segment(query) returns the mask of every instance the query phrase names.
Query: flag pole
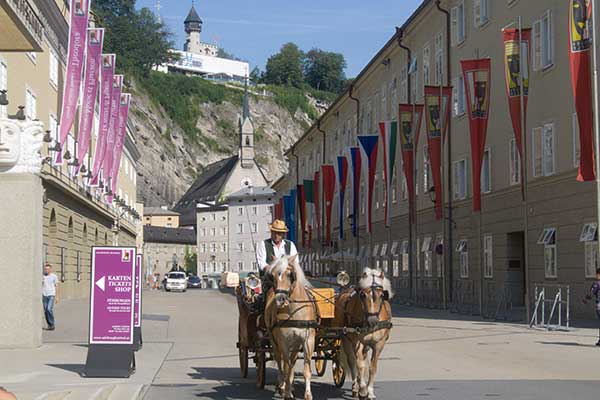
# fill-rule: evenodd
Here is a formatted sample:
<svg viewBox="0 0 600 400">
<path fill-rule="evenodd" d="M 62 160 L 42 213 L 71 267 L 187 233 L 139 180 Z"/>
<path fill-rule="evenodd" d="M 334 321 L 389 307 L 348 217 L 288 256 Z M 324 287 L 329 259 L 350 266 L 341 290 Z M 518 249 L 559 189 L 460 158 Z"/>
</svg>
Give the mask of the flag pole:
<svg viewBox="0 0 600 400">
<path fill-rule="evenodd" d="M 598 2 L 595 0 L 592 3 L 592 18 L 593 34 L 592 45 L 594 76 L 593 87 L 594 97 L 594 124 L 595 150 L 596 155 L 595 160 L 596 189 L 597 193 L 597 199 L 596 203 L 597 207 L 597 227 L 600 227 L 600 135 L 600 118 L 599 114 L 600 110 L 599 92 L 600 88 L 598 60 L 598 48 L 597 44 L 598 36 L 598 30 L 597 23 L 598 19 L 597 8 Z M 598 250 L 600 255 L 600 241 L 598 241 Z"/>
<path fill-rule="evenodd" d="M 441 177 L 440 181 L 441 187 L 441 199 L 437 199 L 437 201 L 441 201 L 442 207 L 441 206 L 442 245 L 443 249 L 446 242 L 445 227 L 445 206 L 444 202 L 445 198 L 444 181 L 444 154 L 445 146 L 444 134 L 446 127 L 446 108 L 443 101 L 444 97 L 443 88 L 443 73 L 440 66 L 439 76 L 438 76 L 440 88 L 440 98 L 439 103 L 441 119 L 441 133 L 440 138 L 441 142 L 440 161 L 440 171 Z M 441 255 L 436 253 L 437 241 L 437 237 L 434 243 L 434 250 L 436 257 L 442 257 L 443 262 L 441 263 L 442 269 L 437 273 L 441 275 L 442 285 L 442 301 L 443 309 L 446 310 L 446 277 L 444 265 L 445 257 L 445 250 Z M 452 100 L 448 97 L 448 103 Z"/>
<path fill-rule="evenodd" d="M 522 194 L 524 209 L 524 251 L 525 263 L 524 267 L 525 273 L 525 292 L 526 320 L 529 319 L 531 308 L 529 294 L 529 274 L 529 252 L 528 233 L 529 229 L 528 208 L 528 179 L 527 166 L 528 162 L 527 139 L 525 129 L 525 113 L 524 92 L 525 88 L 524 81 L 524 69 L 525 69 L 523 53 L 522 28 L 522 17 L 518 15 L 519 45 L 519 52 L 520 66 L 519 70 L 520 102 L 520 116 L 521 120 L 520 133 L 523 152 L 521 165 L 522 175 Z M 529 58 L 529 47 L 528 52 L 525 56 Z"/>
</svg>

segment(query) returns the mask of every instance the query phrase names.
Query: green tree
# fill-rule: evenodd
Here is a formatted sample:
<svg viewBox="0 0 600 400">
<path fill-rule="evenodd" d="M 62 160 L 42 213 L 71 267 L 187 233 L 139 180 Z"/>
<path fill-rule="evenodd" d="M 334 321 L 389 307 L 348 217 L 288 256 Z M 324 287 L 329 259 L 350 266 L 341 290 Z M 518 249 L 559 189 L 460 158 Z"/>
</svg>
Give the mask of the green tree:
<svg viewBox="0 0 600 400">
<path fill-rule="evenodd" d="M 188 274 L 197 275 L 197 254 L 193 252 L 192 253 L 187 245 L 185 249 L 184 262 L 185 269 L 187 273 Z"/>
<path fill-rule="evenodd" d="M 172 34 L 163 23 L 159 22 L 152 11 L 147 8 L 143 8 L 139 11 L 135 9 L 136 0 L 92 0 L 92 9 L 97 17 L 98 24 L 106 29 L 104 43 L 104 52 L 117 54 L 117 67 L 119 71 L 124 71 L 147 76 L 152 67 L 176 59 L 176 55 L 168 51 L 173 47 Z"/>
<path fill-rule="evenodd" d="M 304 55 L 297 45 L 293 43 L 287 43 L 282 46 L 280 52 L 270 57 L 267 62 L 264 77 L 264 82 L 268 84 L 283 85 L 291 86 L 299 88 L 303 86 L 304 81 L 302 67 Z"/>
<path fill-rule="evenodd" d="M 347 65 L 344 57 L 341 53 L 329 52 L 314 48 L 307 53 L 304 62 L 304 71 L 305 81 L 312 87 L 318 90 L 340 93 L 344 89 L 346 78 L 344 71 Z"/>
<path fill-rule="evenodd" d="M 264 78 L 264 74 L 263 71 L 261 71 L 259 67 L 254 67 L 252 71 L 250 73 L 250 80 L 256 84 L 258 83 L 262 83 Z"/>
</svg>

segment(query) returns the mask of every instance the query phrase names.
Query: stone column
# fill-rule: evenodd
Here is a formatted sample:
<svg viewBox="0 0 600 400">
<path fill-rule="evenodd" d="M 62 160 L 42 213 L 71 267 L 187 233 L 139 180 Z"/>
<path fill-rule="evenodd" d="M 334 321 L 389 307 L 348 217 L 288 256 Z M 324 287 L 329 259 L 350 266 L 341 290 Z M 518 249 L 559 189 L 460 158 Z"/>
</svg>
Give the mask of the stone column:
<svg viewBox="0 0 600 400">
<path fill-rule="evenodd" d="M 0 293 L 0 348 L 34 348 L 41 345 L 42 318 L 41 289 L 42 271 L 43 190 L 40 176 L 41 158 L 39 152 L 42 144 L 43 126 L 40 122 L 32 121 L 24 122 L 4 119 L 0 119 L 0 273 L 3 283 Z"/>
</svg>

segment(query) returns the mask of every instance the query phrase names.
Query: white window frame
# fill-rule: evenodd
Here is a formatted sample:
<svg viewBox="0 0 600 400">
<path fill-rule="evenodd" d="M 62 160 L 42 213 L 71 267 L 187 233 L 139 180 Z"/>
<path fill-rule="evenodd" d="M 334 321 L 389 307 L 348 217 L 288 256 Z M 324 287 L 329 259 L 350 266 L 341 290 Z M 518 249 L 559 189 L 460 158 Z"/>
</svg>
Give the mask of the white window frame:
<svg viewBox="0 0 600 400">
<path fill-rule="evenodd" d="M 258 229 L 257 227 L 257 223 L 251 223 L 251 233 L 257 233 Z"/>
<path fill-rule="evenodd" d="M 509 181 L 510 185 L 517 185 L 521 183 L 521 162 L 520 157 L 516 143 L 516 139 L 514 137 L 509 140 Z"/>
<path fill-rule="evenodd" d="M 49 55 L 50 60 L 49 61 L 49 81 L 52 87 L 56 89 L 58 89 L 59 70 L 59 63 L 58 58 L 54 52 L 54 51 L 50 50 Z"/>
<path fill-rule="evenodd" d="M 402 242 L 402 253 L 401 251 L 402 259 L 402 275 L 407 275 L 409 272 L 409 265 L 410 249 L 409 242 L 410 241 L 406 240 Z"/>
<path fill-rule="evenodd" d="M 597 241 L 597 234 L 598 230 L 597 223 L 585 223 L 582 229 L 579 240 L 581 242 L 590 242 Z"/>
<path fill-rule="evenodd" d="M 238 271 L 244 271 L 244 262 L 242 261 L 238 261 Z"/>
<path fill-rule="evenodd" d="M 596 278 L 596 270 L 599 264 L 598 261 L 598 241 L 589 241 L 584 243 L 585 265 L 585 278 Z"/>
<path fill-rule="evenodd" d="M 442 272 L 444 264 L 444 253 L 440 254 L 439 255 L 436 250 L 436 261 L 437 277 L 440 278 L 442 277 Z M 442 245 L 442 249 L 443 247 L 443 236 L 439 234 L 436 237 L 436 245 L 434 249 L 435 251 L 437 248 L 437 246 Z"/>
<path fill-rule="evenodd" d="M 490 20 L 490 0 L 474 0 L 473 5 L 474 27 L 479 28 L 484 27 Z"/>
<path fill-rule="evenodd" d="M 469 277 L 468 251 L 468 239 L 460 239 L 457 244 L 456 251 L 459 256 L 459 264 L 460 268 L 459 275 L 460 273 L 460 278 L 465 279 Z"/>
<path fill-rule="evenodd" d="M 556 161 L 555 157 L 556 151 L 556 142 L 555 127 L 554 123 L 547 123 L 540 127 L 533 128 L 532 133 L 532 172 L 534 177 L 540 177 L 551 176 L 556 173 Z M 546 145 L 549 140 L 552 146 Z"/>
<path fill-rule="evenodd" d="M 37 97 L 36 93 L 32 89 L 28 87 L 26 91 L 25 113 L 28 120 L 33 120 L 37 119 Z"/>
<path fill-rule="evenodd" d="M 465 42 L 466 38 L 466 25 L 465 6 L 464 1 L 460 1 L 456 6 L 451 9 L 452 46 L 458 46 Z"/>
<path fill-rule="evenodd" d="M 557 278 L 557 230 L 553 227 L 543 229 L 537 243 L 544 246 L 544 265 L 545 277 L 551 279 Z"/>
<path fill-rule="evenodd" d="M 484 245 L 483 253 L 484 271 L 484 278 L 493 279 L 493 239 L 492 235 L 485 235 L 483 239 Z"/>
<path fill-rule="evenodd" d="M 228 243 L 224 242 L 222 243 L 221 244 L 221 252 L 226 253 L 227 251 L 227 244 Z"/>
<path fill-rule="evenodd" d="M 443 32 L 439 32 L 436 36 L 435 41 L 435 55 L 434 64 L 435 84 L 440 86 L 443 82 L 443 73 L 444 51 L 444 37 Z"/>
<path fill-rule="evenodd" d="M 8 65 L 6 61 L 2 58 L 0 56 L 0 90 L 8 90 Z M 0 118 L 6 118 L 7 116 L 7 106 L 1 106 L 0 104 Z"/>
<path fill-rule="evenodd" d="M 464 78 L 461 74 L 453 79 L 453 86 L 452 90 L 453 94 L 453 105 L 452 110 L 454 118 L 460 117 L 466 114 L 466 96 L 464 84 Z"/>
<path fill-rule="evenodd" d="M 453 186 L 453 198 L 456 200 L 466 200 L 468 192 L 467 173 L 467 159 L 461 159 L 453 162 L 453 173 L 454 177 Z M 461 176 L 459 176 L 459 167 L 460 163 L 464 165 Z M 462 188 L 461 185 L 460 180 L 462 180 Z"/>
<path fill-rule="evenodd" d="M 424 97 L 424 86 L 430 84 L 431 80 L 431 47 L 428 42 L 423 48 L 423 60 L 422 65 L 423 77 L 422 81 L 423 85 L 422 84 L 423 90 L 422 94 Z"/>
<path fill-rule="evenodd" d="M 239 234 L 243 234 L 244 232 L 243 225 L 244 224 L 241 223 L 237 224 L 237 233 Z"/>
<path fill-rule="evenodd" d="M 483 155 L 482 164 L 482 170 L 480 179 L 481 183 L 481 192 L 485 194 L 492 192 L 492 173 L 491 166 L 492 168 L 491 153 L 491 148 L 486 148 Z M 486 154 L 487 156 L 487 162 L 486 159 Z"/>
<path fill-rule="evenodd" d="M 547 10 L 539 19 L 533 22 L 532 36 L 533 46 L 533 69 L 536 71 L 542 71 L 554 66 L 554 27 L 553 14 L 552 10 Z"/>
<path fill-rule="evenodd" d="M 243 242 L 239 242 L 238 245 L 238 250 L 241 254 L 242 252 L 243 254 L 245 247 Z"/>
<path fill-rule="evenodd" d="M 423 183 L 424 193 L 428 193 L 430 189 L 433 185 L 432 173 L 432 169 L 428 151 L 428 145 L 423 146 Z"/>
</svg>

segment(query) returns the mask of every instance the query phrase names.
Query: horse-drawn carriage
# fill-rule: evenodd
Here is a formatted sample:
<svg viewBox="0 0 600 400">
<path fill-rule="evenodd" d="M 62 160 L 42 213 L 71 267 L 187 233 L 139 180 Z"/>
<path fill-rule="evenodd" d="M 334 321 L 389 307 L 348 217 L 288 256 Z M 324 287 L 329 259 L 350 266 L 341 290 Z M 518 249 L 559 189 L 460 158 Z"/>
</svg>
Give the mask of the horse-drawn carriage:
<svg viewBox="0 0 600 400">
<path fill-rule="evenodd" d="M 285 257 L 269 269 L 268 274 L 275 276 L 273 291 L 266 299 L 265 313 L 261 315 L 261 281 L 253 274 L 242 280 L 236 290 L 239 311 L 238 340 L 237 344 L 241 373 L 245 379 L 248 375 L 248 364 L 251 359 L 256 367 L 256 383 L 259 388 L 264 388 L 266 381 L 266 365 L 268 361 L 276 360 L 279 371 L 278 391 L 286 398 L 292 398 L 291 389 L 293 382 L 295 361 L 299 358 L 304 359 L 304 376 L 306 384 L 305 399 L 312 399 L 310 388 L 311 360 L 314 360 L 314 368 L 318 376 L 324 376 L 330 361 L 334 385 L 340 388 L 344 385 L 347 372 L 351 373 L 353 381 L 352 390 L 355 397 L 374 398 L 373 381 L 378 358 L 391 330 L 391 311 L 387 302 L 391 287 L 381 282 L 388 282 L 380 271 L 367 269 L 357 287 L 349 286 L 350 278 L 345 272 L 339 274 L 337 280 L 338 291 L 331 287 L 315 288 L 310 285 L 293 258 Z M 371 374 L 364 371 L 366 363 L 359 363 L 358 359 L 366 360 L 366 347 L 372 348 L 372 360 L 369 367 Z"/>
<path fill-rule="evenodd" d="M 264 327 L 257 324 L 260 313 L 259 307 L 261 282 L 254 274 L 242 280 L 236 290 L 239 313 L 238 330 L 238 341 L 237 345 L 239 356 L 241 375 L 247 379 L 250 359 L 254 362 L 256 369 L 256 383 L 259 388 L 264 388 L 266 381 L 266 363 L 273 360 L 272 350 L 269 334 Z M 312 290 L 320 317 L 320 323 L 317 328 L 315 350 L 312 357 L 316 374 L 321 377 L 325 375 L 328 361 L 332 364 L 334 384 L 338 387 L 344 386 L 346 375 L 340 359 L 341 344 L 340 329 L 331 326 L 331 322 L 334 317 L 335 291 L 333 288 L 316 288 Z"/>
</svg>

